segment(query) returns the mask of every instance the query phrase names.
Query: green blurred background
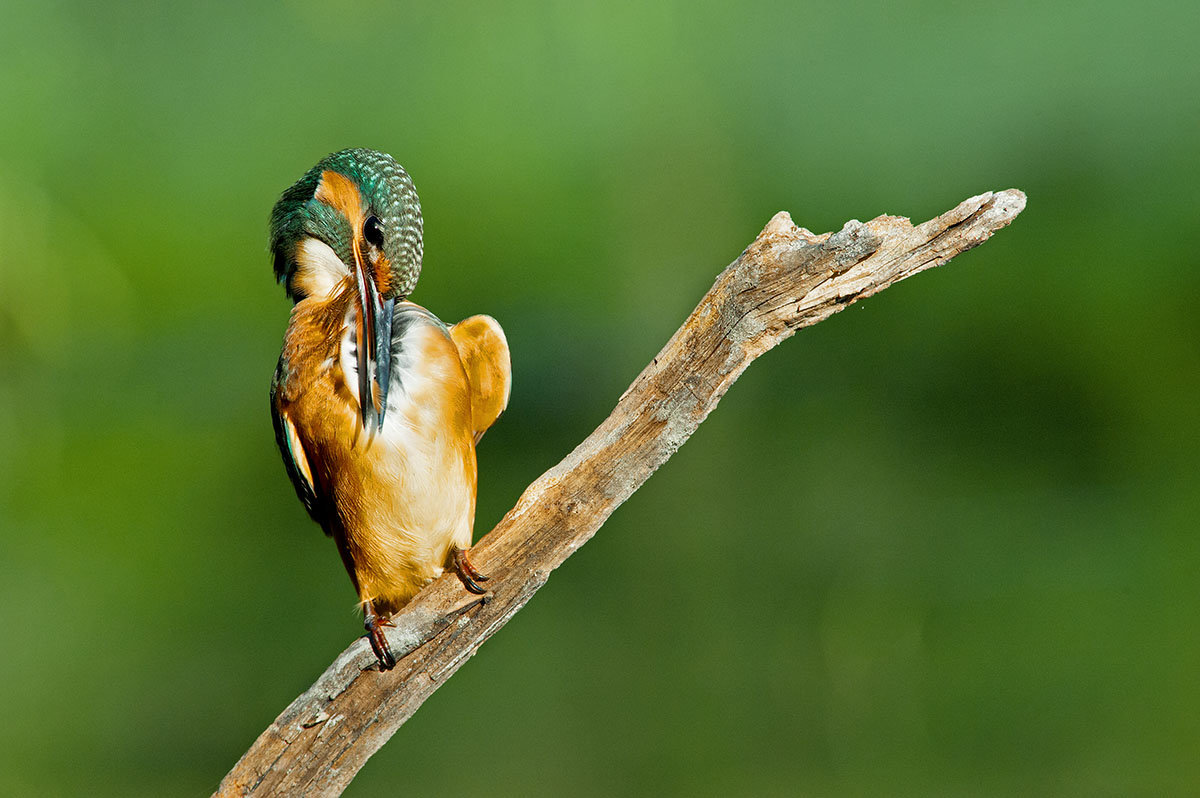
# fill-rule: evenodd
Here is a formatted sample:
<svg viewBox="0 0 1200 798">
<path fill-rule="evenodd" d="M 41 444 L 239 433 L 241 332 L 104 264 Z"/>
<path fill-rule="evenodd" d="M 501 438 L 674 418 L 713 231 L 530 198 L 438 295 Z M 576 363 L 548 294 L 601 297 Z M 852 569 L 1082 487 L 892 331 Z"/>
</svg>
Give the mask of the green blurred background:
<svg viewBox="0 0 1200 798">
<path fill-rule="evenodd" d="M 515 360 L 512 406 L 482 445 L 478 532 L 489 530 L 527 484 L 588 434 L 726 266 L 780 208 L 815 232 L 887 212 L 924 220 L 985 189 L 1024 188 L 1030 207 L 986 246 L 801 333 L 751 367 L 695 436 L 364 769 L 347 795 L 1171 794 L 1200 786 L 1200 490 L 1200 285 L 1196 191 L 1200 168 L 1200 16 L 1193 3 L 841 4 L 512 4 L 502 11 L 449 1 L 435 10 L 382 3 L 114 4 L 4 0 L 0 44 L 0 674 L 7 698 L 0 733 L 0 796 L 182 796 L 207 794 L 262 729 L 359 633 L 354 596 L 335 551 L 296 501 L 272 440 L 266 394 L 289 309 L 265 255 L 265 218 L 278 193 L 328 151 L 356 145 L 390 150 L 414 175 L 427 219 L 425 274 L 414 298 L 449 320 L 488 311 L 505 325 Z"/>
</svg>

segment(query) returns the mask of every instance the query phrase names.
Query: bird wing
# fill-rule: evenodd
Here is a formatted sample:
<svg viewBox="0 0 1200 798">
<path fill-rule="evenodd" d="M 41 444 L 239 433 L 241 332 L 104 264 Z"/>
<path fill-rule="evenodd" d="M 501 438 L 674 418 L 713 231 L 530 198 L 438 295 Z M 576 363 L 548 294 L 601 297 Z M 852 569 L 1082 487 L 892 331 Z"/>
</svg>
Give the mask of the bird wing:
<svg viewBox="0 0 1200 798">
<path fill-rule="evenodd" d="M 294 423 L 283 406 L 283 398 L 287 369 L 287 363 L 281 358 L 271 385 L 271 410 L 276 440 L 287 472 L 300 499 L 313 519 L 325 527 L 328 519 L 328 500 L 319 493 L 308 458 Z"/>
<path fill-rule="evenodd" d="M 486 315 L 476 315 L 459 322 L 448 329 L 457 348 L 471 387 L 473 424 L 476 444 L 507 406 L 511 387 L 511 365 L 509 349 L 504 332 L 496 320 Z"/>
</svg>

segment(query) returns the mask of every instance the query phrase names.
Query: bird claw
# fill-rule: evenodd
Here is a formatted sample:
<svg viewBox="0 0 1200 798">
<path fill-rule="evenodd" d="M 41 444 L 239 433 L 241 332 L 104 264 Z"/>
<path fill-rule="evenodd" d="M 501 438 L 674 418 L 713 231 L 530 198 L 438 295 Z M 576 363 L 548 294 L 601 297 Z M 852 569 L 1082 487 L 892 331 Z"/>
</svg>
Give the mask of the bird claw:
<svg viewBox="0 0 1200 798">
<path fill-rule="evenodd" d="M 378 660 L 381 671 L 391 670 L 396 664 L 396 660 L 391 650 L 383 630 L 385 626 L 394 626 L 389 618 L 382 620 L 372 612 L 368 611 L 365 616 L 364 627 L 368 632 L 367 636 L 373 651 Z"/>
<path fill-rule="evenodd" d="M 477 583 L 485 582 L 491 579 L 477 570 L 470 561 L 468 554 L 469 550 L 456 547 L 452 551 L 452 561 L 454 570 L 468 591 L 478 595 L 487 594 L 487 590 Z"/>
</svg>

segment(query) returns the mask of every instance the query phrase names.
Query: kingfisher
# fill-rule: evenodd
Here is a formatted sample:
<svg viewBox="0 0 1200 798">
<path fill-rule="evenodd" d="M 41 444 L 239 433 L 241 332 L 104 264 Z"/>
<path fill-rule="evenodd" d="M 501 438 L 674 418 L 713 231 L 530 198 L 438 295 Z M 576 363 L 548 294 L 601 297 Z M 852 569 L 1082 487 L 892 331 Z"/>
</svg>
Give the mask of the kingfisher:
<svg viewBox="0 0 1200 798">
<path fill-rule="evenodd" d="M 508 404 L 511 384 L 510 353 L 502 327 L 490 316 L 476 315 L 449 326 L 427 309 L 408 300 L 419 278 L 423 253 L 423 221 L 417 192 L 408 173 L 388 154 L 360 147 L 329 154 L 282 194 L 270 214 L 270 249 L 276 276 L 294 303 L 270 393 L 275 435 L 287 473 L 309 514 L 335 542 L 359 598 L 368 637 L 382 670 L 396 665 L 383 631 L 391 616 L 446 569 L 453 569 L 469 592 L 484 595 L 487 578 L 470 561 L 477 483 L 476 444 Z"/>
</svg>

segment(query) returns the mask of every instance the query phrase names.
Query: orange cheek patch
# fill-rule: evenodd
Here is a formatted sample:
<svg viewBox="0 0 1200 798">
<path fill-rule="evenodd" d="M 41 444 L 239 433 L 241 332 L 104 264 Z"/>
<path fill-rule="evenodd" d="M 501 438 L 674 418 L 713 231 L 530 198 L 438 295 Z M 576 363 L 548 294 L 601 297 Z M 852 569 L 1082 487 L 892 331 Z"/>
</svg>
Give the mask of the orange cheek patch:
<svg viewBox="0 0 1200 798">
<path fill-rule="evenodd" d="M 357 237 L 365 217 L 360 194 L 356 185 L 348 177 L 336 172 L 327 170 L 322 173 L 322 177 L 315 193 L 315 198 L 341 211 L 350 223 Z"/>
</svg>

